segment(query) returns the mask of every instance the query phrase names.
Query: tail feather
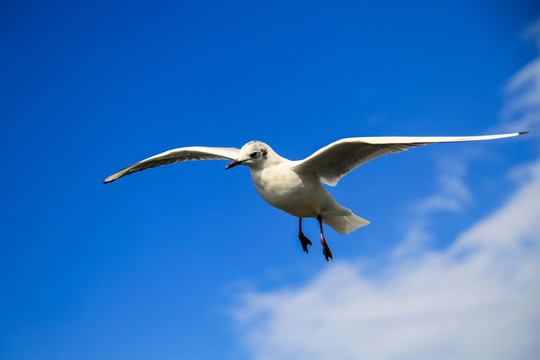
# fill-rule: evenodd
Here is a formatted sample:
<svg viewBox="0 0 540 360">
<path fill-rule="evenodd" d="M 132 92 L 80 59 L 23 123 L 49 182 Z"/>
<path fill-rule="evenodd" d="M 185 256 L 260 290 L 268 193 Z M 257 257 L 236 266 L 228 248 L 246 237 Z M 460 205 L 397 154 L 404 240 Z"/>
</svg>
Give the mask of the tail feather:
<svg viewBox="0 0 540 360">
<path fill-rule="evenodd" d="M 329 226 L 337 232 L 342 235 L 347 234 L 356 230 L 361 227 L 368 225 L 370 222 L 352 213 L 345 216 L 328 216 L 323 217 L 323 222 Z"/>
</svg>

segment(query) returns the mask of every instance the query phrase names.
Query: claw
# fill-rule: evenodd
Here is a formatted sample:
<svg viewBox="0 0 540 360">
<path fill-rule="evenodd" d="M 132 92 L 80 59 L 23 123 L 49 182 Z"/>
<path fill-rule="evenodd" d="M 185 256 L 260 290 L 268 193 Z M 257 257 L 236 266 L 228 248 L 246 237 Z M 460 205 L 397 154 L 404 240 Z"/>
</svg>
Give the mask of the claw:
<svg viewBox="0 0 540 360">
<path fill-rule="evenodd" d="M 326 243 L 326 240 L 323 244 L 323 255 L 324 255 L 327 262 L 331 259 L 333 258 L 332 252 L 331 252 L 329 247 Z"/>
<path fill-rule="evenodd" d="M 309 253 L 307 245 L 312 245 L 312 243 L 304 234 L 300 233 L 298 237 L 299 237 L 302 247 L 303 250 L 307 253 Z"/>
<path fill-rule="evenodd" d="M 312 245 L 312 242 L 303 234 L 302 229 L 302 218 L 299 218 L 299 234 L 298 236 L 300 240 L 302 247 L 302 248 L 306 253 L 310 253 L 308 251 L 307 245 Z"/>
</svg>

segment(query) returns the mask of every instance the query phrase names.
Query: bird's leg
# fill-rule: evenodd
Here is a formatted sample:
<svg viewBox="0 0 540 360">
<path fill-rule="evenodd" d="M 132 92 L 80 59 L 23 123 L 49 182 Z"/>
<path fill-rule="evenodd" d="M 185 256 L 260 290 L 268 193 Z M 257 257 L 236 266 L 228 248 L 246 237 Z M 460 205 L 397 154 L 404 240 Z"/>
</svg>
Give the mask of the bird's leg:
<svg viewBox="0 0 540 360">
<path fill-rule="evenodd" d="M 319 221 L 321 237 L 321 242 L 323 249 L 323 254 L 325 257 L 327 262 L 330 259 L 332 259 L 332 253 L 324 237 L 323 230 L 323 224 L 322 217 L 319 213 L 317 216 L 318 221 Z"/>
<path fill-rule="evenodd" d="M 300 240 L 303 249 L 307 254 L 308 252 L 307 244 L 308 245 L 312 245 L 312 242 L 303 234 L 302 229 L 302 218 L 299 218 L 299 234 L 298 236 Z"/>
</svg>

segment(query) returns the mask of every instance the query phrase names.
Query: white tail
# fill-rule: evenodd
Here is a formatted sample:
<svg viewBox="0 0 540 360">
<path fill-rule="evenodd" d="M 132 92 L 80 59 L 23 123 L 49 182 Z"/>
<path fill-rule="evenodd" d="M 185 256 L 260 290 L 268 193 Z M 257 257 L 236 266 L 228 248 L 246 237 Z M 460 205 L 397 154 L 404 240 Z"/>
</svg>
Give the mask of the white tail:
<svg viewBox="0 0 540 360">
<path fill-rule="evenodd" d="M 361 227 L 368 225 L 370 222 L 352 213 L 345 216 L 334 216 L 328 215 L 323 218 L 323 222 L 328 225 L 337 232 L 342 235 L 347 234 L 356 230 Z"/>
</svg>

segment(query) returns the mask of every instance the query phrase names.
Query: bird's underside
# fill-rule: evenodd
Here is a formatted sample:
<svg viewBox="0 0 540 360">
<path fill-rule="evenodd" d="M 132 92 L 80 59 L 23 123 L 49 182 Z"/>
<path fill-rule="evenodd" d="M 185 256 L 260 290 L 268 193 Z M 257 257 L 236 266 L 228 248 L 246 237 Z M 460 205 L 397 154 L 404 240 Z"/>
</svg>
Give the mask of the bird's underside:
<svg viewBox="0 0 540 360">
<path fill-rule="evenodd" d="M 299 217 L 299 237 L 302 248 L 307 254 L 311 241 L 302 233 L 302 217 L 316 217 L 320 227 L 320 238 L 324 255 L 327 261 L 333 256 L 326 242 L 323 231 L 323 222 L 341 234 L 346 234 L 370 223 L 357 216 L 337 203 L 320 183 L 335 186 L 341 177 L 367 162 L 380 156 L 400 152 L 411 148 L 434 143 L 440 143 L 491 140 L 527 134 L 527 132 L 505 134 L 465 137 L 363 137 L 342 139 L 322 148 L 303 160 L 297 161 L 290 161 L 278 155 L 267 144 L 257 141 L 248 142 L 242 148 L 206 147 L 197 146 L 173 149 L 148 158 L 121 170 L 108 177 L 104 183 L 110 183 L 126 175 L 143 170 L 172 163 L 195 160 L 233 160 L 225 169 L 240 165 L 250 166 L 253 181 L 258 192 L 268 203 L 293 215 Z M 337 204 L 328 206 L 328 196 Z M 316 189 L 306 194 L 306 189 Z M 297 213 L 300 205 L 302 213 Z M 299 205 L 293 202 L 300 200 Z"/>
</svg>

